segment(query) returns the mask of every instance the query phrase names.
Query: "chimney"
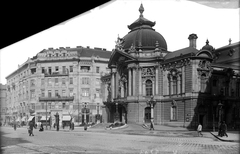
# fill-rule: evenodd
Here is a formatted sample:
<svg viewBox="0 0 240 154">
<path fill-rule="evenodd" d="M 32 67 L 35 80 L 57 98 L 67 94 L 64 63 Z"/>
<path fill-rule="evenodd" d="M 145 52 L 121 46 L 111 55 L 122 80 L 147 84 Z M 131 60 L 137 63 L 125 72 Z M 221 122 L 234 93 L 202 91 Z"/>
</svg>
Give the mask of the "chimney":
<svg viewBox="0 0 240 154">
<path fill-rule="evenodd" d="M 196 34 L 190 34 L 188 38 L 189 40 L 190 45 L 188 46 L 191 47 L 196 48 L 196 39 L 198 38 Z"/>
</svg>

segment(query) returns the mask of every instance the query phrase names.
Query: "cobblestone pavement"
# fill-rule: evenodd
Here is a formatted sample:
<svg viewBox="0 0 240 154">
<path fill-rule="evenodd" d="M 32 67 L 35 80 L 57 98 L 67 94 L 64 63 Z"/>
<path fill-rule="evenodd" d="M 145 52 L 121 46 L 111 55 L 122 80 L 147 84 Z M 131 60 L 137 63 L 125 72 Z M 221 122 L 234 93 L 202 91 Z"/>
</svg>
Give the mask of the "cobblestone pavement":
<svg viewBox="0 0 240 154">
<path fill-rule="evenodd" d="M 90 131 L 77 130 L 71 131 L 61 131 L 57 132 L 48 130 L 43 132 L 39 132 L 38 130 L 34 130 L 34 136 L 32 137 L 28 136 L 26 128 L 19 128 L 15 131 L 10 127 L 1 127 L 1 140 L 2 138 L 1 149 L 3 154 L 26 153 L 34 154 L 59 153 L 57 154 L 66 153 L 96 153 L 113 154 L 118 153 L 155 154 L 169 153 L 174 154 L 186 153 L 193 154 L 217 153 L 228 154 L 239 154 L 239 143 L 225 142 L 217 141 L 211 138 L 199 137 L 185 137 L 163 136 L 130 135 L 104 131 L 100 132 L 92 130 Z"/>
</svg>

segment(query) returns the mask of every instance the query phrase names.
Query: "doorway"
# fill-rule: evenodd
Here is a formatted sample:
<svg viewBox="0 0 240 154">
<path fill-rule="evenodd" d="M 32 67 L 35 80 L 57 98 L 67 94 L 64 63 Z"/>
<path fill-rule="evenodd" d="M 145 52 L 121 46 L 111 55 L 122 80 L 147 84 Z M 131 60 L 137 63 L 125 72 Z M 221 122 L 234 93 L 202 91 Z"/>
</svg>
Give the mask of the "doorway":
<svg viewBox="0 0 240 154">
<path fill-rule="evenodd" d="M 151 121 L 151 108 L 150 107 L 146 107 L 145 110 L 145 118 L 144 116 L 145 123 L 150 123 Z"/>
</svg>

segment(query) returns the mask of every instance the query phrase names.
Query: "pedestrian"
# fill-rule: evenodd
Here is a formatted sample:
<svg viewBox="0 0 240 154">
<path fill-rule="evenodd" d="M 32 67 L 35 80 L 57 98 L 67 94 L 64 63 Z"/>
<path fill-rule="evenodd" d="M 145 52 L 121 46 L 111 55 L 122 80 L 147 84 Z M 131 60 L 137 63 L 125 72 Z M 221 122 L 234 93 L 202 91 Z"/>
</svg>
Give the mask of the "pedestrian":
<svg viewBox="0 0 240 154">
<path fill-rule="evenodd" d="M 227 126 L 225 122 L 226 121 L 223 121 L 220 127 L 221 131 L 221 137 L 224 136 L 228 137 L 227 132 L 226 134 L 227 130 Z"/>
<path fill-rule="evenodd" d="M 34 136 L 33 131 L 33 129 L 34 125 L 32 121 L 30 121 L 29 126 L 29 136 L 32 136 L 30 135 Z"/>
<path fill-rule="evenodd" d="M 198 137 L 199 135 L 203 136 L 202 131 L 202 126 L 200 122 L 197 129 L 198 133 Z"/>
<path fill-rule="evenodd" d="M 150 130 L 154 130 L 153 122 L 151 120 L 150 126 Z"/>
<path fill-rule="evenodd" d="M 41 123 L 39 131 L 44 131 L 43 124 Z"/>
<path fill-rule="evenodd" d="M 72 125 L 71 126 L 73 131 L 74 129 L 74 123 L 72 121 Z"/>
<path fill-rule="evenodd" d="M 15 131 L 17 126 L 16 121 L 14 121 L 13 125 L 14 127 L 14 129 Z"/>
</svg>

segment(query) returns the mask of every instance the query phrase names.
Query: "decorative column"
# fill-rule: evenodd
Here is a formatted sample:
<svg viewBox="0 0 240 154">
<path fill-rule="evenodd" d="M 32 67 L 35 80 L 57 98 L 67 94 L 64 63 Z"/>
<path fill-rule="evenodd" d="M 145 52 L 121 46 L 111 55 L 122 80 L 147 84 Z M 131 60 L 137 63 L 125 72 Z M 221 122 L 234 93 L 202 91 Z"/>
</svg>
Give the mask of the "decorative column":
<svg viewBox="0 0 240 154">
<path fill-rule="evenodd" d="M 131 89 L 132 79 L 131 72 L 131 68 L 128 68 L 128 93 L 130 97 L 131 95 Z"/>
<path fill-rule="evenodd" d="M 139 95 L 142 95 L 142 68 L 140 67 L 138 67 L 139 75 Z"/>
<path fill-rule="evenodd" d="M 133 73 L 132 84 L 133 92 L 133 96 L 137 95 L 136 94 L 136 80 L 135 82 L 136 78 L 136 67 L 133 68 Z"/>
<path fill-rule="evenodd" d="M 112 99 L 112 102 L 115 97 L 115 70 L 116 69 L 112 68 L 111 77 L 111 92 L 112 96 L 111 101 Z"/>
<path fill-rule="evenodd" d="M 158 66 L 155 66 L 155 88 L 156 86 L 155 93 L 157 96 L 158 92 Z"/>
<path fill-rule="evenodd" d="M 183 66 L 181 72 L 182 70 L 182 93 L 185 93 L 185 66 Z"/>
</svg>

